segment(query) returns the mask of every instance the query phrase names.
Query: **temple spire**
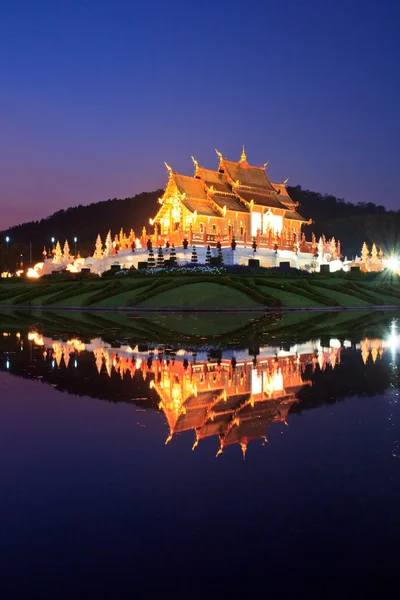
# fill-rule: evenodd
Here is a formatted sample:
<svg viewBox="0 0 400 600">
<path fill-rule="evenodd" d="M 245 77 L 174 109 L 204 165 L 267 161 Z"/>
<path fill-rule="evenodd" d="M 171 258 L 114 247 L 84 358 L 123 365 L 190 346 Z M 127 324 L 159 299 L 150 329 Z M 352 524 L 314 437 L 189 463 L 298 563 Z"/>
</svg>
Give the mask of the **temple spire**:
<svg viewBox="0 0 400 600">
<path fill-rule="evenodd" d="M 245 151 L 244 145 L 243 144 L 242 151 L 242 152 L 240 160 L 241 163 L 246 163 L 247 161 L 247 157 Z"/>
</svg>

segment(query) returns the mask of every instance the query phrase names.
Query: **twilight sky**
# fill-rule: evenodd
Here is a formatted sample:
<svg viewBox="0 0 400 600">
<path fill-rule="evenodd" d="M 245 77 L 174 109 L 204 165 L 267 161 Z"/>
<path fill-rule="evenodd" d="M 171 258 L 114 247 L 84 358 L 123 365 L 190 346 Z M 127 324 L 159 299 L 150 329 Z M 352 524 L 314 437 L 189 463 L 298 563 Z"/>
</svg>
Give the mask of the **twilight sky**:
<svg viewBox="0 0 400 600">
<path fill-rule="evenodd" d="M 289 176 L 289 182 L 317 191 L 332 193 L 351 201 L 372 201 L 399 209 L 397 173 L 400 136 L 400 3 L 396 0 L 281 0 L 201 1 L 194 2 L 150 0 L 3 0 L 0 9 L 0 228 L 46 216 L 61 208 L 163 188 L 167 179 L 164 159 L 177 171 L 192 174 L 191 154 L 204 166 L 217 168 L 216 147 L 230 159 L 238 159 L 244 143 L 250 164 L 261 164 L 269 159 L 268 175 L 278 182 Z"/>
</svg>

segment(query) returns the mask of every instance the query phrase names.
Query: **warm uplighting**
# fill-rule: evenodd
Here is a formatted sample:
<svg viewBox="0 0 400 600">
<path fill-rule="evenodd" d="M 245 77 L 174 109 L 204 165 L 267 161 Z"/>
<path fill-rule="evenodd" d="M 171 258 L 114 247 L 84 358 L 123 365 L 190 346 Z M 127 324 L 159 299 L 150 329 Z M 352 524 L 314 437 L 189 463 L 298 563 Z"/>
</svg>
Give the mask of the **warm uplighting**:
<svg viewBox="0 0 400 600">
<path fill-rule="evenodd" d="M 29 268 L 27 272 L 27 277 L 32 278 L 39 278 L 40 276 L 38 272 L 38 271 L 35 270 L 35 268 Z"/>
</svg>

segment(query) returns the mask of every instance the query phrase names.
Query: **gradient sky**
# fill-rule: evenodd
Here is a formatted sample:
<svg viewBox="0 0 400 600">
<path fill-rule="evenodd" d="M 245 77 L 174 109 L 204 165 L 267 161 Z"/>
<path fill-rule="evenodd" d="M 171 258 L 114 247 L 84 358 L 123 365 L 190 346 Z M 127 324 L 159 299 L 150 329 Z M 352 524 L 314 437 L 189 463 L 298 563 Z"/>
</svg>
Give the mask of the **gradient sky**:
<svg viewBox="0 0 400 600">
<path fill-rule="evenodd" d="M 0 228 L 48 215 L 61 208 L 163 188 L 167 179 L 164 159 L 177 171 L 192 174 L 191 154 L 205 167 L 217 167 L 216 147 L 230 159 L 238 159 L 244 143 L 250 164 L 259 164 L 269 160 L 268 174 L 276 182 L 289 176 L 289 184 L 334 194 L 352 201 L 372 201 L 393 208 L 399 208 L 397 178 L 400 131 L 400 1 L 351 0 L 341 1 L 300 0 L 208 2 L 105 0 L 3 0 L 0 10 Z"/>
</svg>

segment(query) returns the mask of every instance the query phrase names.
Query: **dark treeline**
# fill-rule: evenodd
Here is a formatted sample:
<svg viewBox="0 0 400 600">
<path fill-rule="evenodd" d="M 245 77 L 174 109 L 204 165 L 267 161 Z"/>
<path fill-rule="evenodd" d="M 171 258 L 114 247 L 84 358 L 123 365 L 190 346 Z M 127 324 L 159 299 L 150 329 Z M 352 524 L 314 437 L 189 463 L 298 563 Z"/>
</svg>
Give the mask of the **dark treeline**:
<svg viewBox="0 0 400 600">
<path fill-rule="evenodd" d="M 93 251 L 96 237 L 99 232 L 103 239 L 110 228 L 115 235 L 122 227 L 128 231 L 132 228 L 139 237 L 144 226 L 149 230 L 149 218 L 154 217 L 159 206 L 157 201 L 164 191 L 158 190 L 153 192 L 139 194 L 134 197 L 122 199 L 116 198 L 84 206 L 79 206 L 58 211 L 47 218 L 18 225 L 0 233 L 0 263 L 4 266 L 6 262 L 13 269 L 19 261 L 28 264 L 31 253 L 33 262 L 40 260 L 43 247 L 50 248 L 52 236 L 62 244 L 67 238 L 72 251 L 74 236 L 78 238 L 77 246 L 82 255 L 86 256 Z M 318 237 L 323 234 L 341 241 L 342 254 L 347 254 L 349 258 L 360 253 L 364 240 L 370 246 L 374 242 L 387 253 L 399 247 L 400 212 L 390 211 L 383 206 L 368 202 L 351 203 L 331 195 L 325 195 L 296 187 L 288 187 L 288 192 L 294 200 L 299 202 L 299 211 L 304 217 L 313 219 L 313 224 L 304 227 L 304 232 L 309 240 L 313 231 Z M 6 235 L 11 240 L 7 248 L 4 242 Z"/>
<path fill-rule="evenodd" d="M 293 200 L 299 202 L 299 211 L 305 218 L 314 220 L 311 226 L 304 226 L 304 231 L 308 239 L 313 231 L 318 237 L 322 234 L 329 238 L 333 237 L 341 242 L 342 253 L 347 254 L 349 258 L 360 255 L 362 245 L 365 240 L 370 249 L 374 242 L 387 253 L 400 250 L 400 211 L 387 210 L 384 206 L 375 204 L 371 202 L 359 202 L 355 204 L 336 197 L 332 195 L 322 194 L 303 189 L 299 186 L 292 187 L 288 186 L 288 191 Z"/>
</svg>

